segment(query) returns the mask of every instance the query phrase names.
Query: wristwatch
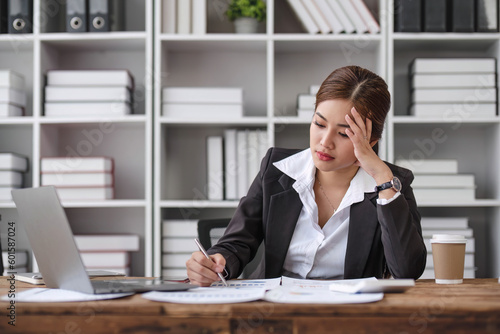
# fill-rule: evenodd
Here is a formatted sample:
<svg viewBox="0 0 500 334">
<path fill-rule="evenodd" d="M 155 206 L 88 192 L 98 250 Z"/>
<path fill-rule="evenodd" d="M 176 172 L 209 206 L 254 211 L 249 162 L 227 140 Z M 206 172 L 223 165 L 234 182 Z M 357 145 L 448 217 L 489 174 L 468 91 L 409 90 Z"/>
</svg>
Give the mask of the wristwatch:
<svg viewBox="0 0 500 334">
<path fill-rule="evenodd" d="M 376 186 L 375 190 L 377 193 L 383 190 L 391 188 L 395 190 L 397 192 L 401 191 L 402 186 L 401 182 L 397 177 L 393 177 L 393 179 L 392 180 L 377 186 Z"/>
</svg>

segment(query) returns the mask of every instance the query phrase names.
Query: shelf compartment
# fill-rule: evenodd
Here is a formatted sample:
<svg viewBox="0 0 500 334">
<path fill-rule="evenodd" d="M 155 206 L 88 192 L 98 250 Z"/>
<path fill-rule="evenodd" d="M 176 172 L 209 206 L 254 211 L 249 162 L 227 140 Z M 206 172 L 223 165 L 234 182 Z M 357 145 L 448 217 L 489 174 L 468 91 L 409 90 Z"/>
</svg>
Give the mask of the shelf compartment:
<svg viewBox="0 0 500 334">
<path fill-rule="evenodd" d="M 89 123 L 54 124 L 42 124 L 40 131 L 40 157 L 66 157 L 77 162 L 79 157 L 94 156 L 108 156 L 114 158 L 114 169 L 115 199 L 126 200 L 145 200 L 145 177 L 147 165 L 145 161 L 146 156 L 140 156 L 147 153 L 143 150 L 146 146 L 145 139 L 145 124 L 125 123 L 89 122 Z"/>
<path fill-rule="evenodd" d="M 164 125 L 161 126 L 160 153 L 159 161 L 160 165 L 161 181 L 157 181 L 160 191 L 160 200 L 181 200 L 197 202 L 203 202 L 208 200 L 207 191 L 207 173 L 206 140 L 207 136 L 224 136 L 224 129 L 231 129 L 246 130 L 244 129 L 267 131 L 265 126 L 255 126 L 243 125 L 237 126 L 215 125 L 210 127 L 197 125 L 191 126 Z"/>
</svg>

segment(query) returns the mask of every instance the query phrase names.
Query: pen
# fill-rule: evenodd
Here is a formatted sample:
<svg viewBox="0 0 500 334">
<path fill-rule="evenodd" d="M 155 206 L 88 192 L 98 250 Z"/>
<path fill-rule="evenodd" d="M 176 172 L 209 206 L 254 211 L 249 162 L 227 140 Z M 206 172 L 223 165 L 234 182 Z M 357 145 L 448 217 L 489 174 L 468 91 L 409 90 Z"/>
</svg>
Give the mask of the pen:
<svg viewBox="0 0 500 334">
<path fill-rule="evenodd" d="M 211 259 L 202 245 L 196 237 L 194 240 L 201 252 L 205 255 L 207 259 L 211 260 Z M 226 288 L 228 285 L 226 281 L 222 275 L 221 273 L 217 273 L 219 277 L 223 283 Z"/>
</svg>

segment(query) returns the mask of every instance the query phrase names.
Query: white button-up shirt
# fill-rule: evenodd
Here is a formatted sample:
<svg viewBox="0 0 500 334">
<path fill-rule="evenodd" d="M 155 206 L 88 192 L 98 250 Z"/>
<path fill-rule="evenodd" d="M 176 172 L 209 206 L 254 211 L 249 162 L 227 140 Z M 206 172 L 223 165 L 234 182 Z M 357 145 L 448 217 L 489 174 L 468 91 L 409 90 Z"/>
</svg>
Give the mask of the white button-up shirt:
<svg viewBox="0 0 500 334">
<path fill-rule="evenodd" d="M 290 244 L 284 263 L 284 274 L 288 276 L 306 278 L 343 278 L 350 216 L 350 208 L 352 204 L 364 201 L 364 192 L 373 192 L 376 186 L 375 180 L 360 167 L 358 171 L 350 183 L 349 187 L 338 208 L 322 229 L 318 223 L 318 209 L 313 188 L 315 180 L 316 168 L 313 161 L 310 149 L 307 149 L 275 163 L 274 166 L 287 175 L 295 180 L 293 187 L 297 192 L 303 204 Z M 398 192 L 394 197 L 387 201 L 378 200 L 379 204 L 385 204 L 390 202 L 400 194 Z"/>
</svg>

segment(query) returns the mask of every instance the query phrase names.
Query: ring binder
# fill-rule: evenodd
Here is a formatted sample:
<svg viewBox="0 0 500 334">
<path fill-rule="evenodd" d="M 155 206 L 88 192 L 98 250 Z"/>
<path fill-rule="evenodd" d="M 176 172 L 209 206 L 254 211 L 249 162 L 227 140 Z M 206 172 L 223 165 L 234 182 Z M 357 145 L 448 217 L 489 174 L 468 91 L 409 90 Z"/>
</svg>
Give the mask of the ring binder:
<svg viewBox="0 0 500 334">
<path fill-rule="evenodd" d="M 88 9 L 89 15 L 89 31 L 94 32 L 119 31 L 124 29 L 124 2 L 121 0 L 89 0 L 89 5 Z"/>
<path fill-rule="evenodd" d="M 67 32 L 87 32 L 87 0 L 67 0 L 66 9 L 66 28 Z"/>
<path fill-rule="evenodd" d="M 33 0 L 8 0 L 8 32 L 13 34 L 20 33 L 32 33 L 33 4 Z"/>
</svg>

